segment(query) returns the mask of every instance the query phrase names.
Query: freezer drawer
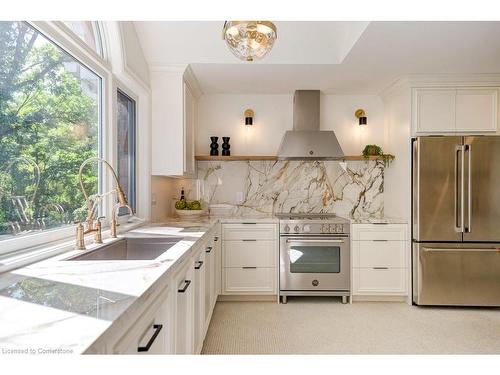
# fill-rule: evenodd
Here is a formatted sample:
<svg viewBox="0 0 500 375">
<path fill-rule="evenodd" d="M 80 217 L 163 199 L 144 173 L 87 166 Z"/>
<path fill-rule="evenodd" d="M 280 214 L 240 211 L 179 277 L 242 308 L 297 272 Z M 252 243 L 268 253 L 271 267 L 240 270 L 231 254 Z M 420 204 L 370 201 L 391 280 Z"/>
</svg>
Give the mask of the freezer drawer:
<svg viewBox="0 0 500 375">
<path fill-rule="evenodd" d="M 474 306 L 500 306 L 500 244 L 444 243 L 414 243 L 413 248 L 413 302 L 419 305 L 451 305 Z"/>
</svg>

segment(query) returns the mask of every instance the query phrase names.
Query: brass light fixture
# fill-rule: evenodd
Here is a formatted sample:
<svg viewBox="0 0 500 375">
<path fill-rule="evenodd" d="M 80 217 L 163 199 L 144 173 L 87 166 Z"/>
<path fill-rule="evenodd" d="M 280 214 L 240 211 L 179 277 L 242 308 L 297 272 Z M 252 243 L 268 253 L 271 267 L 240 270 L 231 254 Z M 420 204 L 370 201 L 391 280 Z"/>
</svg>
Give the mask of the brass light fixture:
<svg viewBox="0 0 500 375">
<path fill-rule="evenodd" d="M 277 30 L 275 25 L 269 21 L 225 21 L 223 29 L 223 37 L 231 52 L 238 58 L 244 61 L 252 61 L 261 59 L 270 52 L 277 37 Z"/>
<path fill-rule="evenodd" d="M 245 124 L 246 126 L 250 126 L 254 124 L 253 123 L 254 112 L 252 109 L 248 109 L 244 111 L 245 120 Z"/>
<path fill-rule="evenodd" d="M 367 119 L 365 111 L 363 109 L 359 109 L 355 111 L 355 118 L 356 116 L 359 120 L 359 125 L 367 125 Z"/>
</svg>

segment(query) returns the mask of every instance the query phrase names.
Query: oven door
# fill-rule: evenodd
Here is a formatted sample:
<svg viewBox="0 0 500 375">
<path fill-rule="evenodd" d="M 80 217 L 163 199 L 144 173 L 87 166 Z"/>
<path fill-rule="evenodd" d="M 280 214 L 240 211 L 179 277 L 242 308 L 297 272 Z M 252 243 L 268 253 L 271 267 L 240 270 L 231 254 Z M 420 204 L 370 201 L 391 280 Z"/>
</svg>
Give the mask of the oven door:
<svg viewBox="0 0 500 375">
<path fill-rule="evenodd" d="M 287 291 L 348 291 L 350 284 L 350 265 L 349 238 L 345 236 L 316 236 L 282 236 L 280 244 L 280 290 Z"/>
</svg>

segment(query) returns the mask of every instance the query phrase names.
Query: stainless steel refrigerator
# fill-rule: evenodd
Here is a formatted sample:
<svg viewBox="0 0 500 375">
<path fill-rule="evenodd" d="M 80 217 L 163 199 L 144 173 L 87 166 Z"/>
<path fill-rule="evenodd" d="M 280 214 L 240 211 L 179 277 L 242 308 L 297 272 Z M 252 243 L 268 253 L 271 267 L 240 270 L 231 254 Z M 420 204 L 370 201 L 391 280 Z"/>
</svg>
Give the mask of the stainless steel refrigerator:
<svg viewBox="0 0 500 375">
<path fill-rule="evenodd" d="M 420 305 L 500 306 L 500 136 L 426 136 L 413 139 L 412 172 L 412 233 L 413 303 Z"/>
</svg>

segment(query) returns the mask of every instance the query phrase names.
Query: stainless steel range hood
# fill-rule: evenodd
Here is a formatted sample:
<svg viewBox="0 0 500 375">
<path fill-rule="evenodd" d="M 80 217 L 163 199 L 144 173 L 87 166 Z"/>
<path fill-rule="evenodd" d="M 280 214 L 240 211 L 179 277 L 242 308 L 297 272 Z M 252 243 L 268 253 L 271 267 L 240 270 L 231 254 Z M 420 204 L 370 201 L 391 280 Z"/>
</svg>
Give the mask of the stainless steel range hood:
<svg viewBox="0 0 500 375">
<path fill-rule="evenodd" d="M 338 160 L 343 158 L 344 154 L 338 141 L 333 131 L 320 131 L 320 90 L 297 90 L 294 95 L 293 110 L 293 130 L 286 132 L 283 138 L 277 155 L 279 160 Z"/>
</svg>

